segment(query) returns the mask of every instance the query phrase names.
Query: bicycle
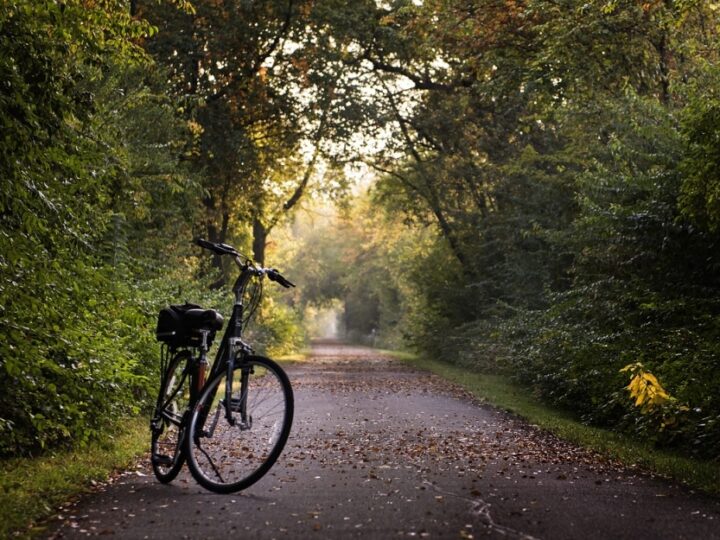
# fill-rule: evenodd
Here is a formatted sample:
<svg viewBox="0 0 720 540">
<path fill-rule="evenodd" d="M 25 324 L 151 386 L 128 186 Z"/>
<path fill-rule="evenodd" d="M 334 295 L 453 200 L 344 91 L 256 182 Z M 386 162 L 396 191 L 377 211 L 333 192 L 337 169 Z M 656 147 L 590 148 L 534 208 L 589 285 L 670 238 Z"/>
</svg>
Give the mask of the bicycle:
<svg viewBox="0 0 720 540">
<path fill-rule="evenodd" d="M 158 318 L 157 337 L 163 344 L 161 351 L 161 384 L 151 424 L 151 460 L 154 473 L 160 482 L 169 483 L 177 476 L 186 461 L 194 479 L 205 488 L 220 493 L 228 493 L 247 488 L 265 475 L 281 454 L 290 433 L 294 410 L 293 391 L 287 375 L 277 363 L 268 358 L 256 355 L 251 347 L 242 339 L 242 332 L 258 305 L 262 294 L 262 279 L 266 277 L 286 288 L 295 286 L 275 269 L 259 267 L 232 246 L 196 239 L 194 243 L 219 255 L 232 257 L 240 270 L 232 289 L 235 299 L 231 316 L 219 345 L 213 362 L 208 371 L 207 354 L 217 331 L 223 327 L 223 318 L 217 311 L 190 304 L 171 306 L 162 310 Z"/>
</svg>

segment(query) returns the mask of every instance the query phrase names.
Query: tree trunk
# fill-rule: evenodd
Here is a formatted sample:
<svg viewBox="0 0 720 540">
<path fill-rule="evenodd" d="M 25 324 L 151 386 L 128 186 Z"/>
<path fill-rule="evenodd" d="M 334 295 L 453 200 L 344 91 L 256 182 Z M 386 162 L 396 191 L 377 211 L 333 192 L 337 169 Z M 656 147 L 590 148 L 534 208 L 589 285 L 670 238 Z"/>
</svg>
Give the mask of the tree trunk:
<svg viewBox="0 0 720 540">
<path fill-rule="evenodd" d="M 229 214 L 223 212 L 220 229 L 212 221 L 208 220 L 207 225 L 208 240 L 215 243 L 225 243 L 227 237 L 227 233 L 229 222 Z M 222 255 L 213 254 L 212 259 L 212 268 L 218 269 L 220 272 L 220 277 L 214 282 L 210 286 L 211 289 L 219 289 L 227 283 L 227 273 L 222 263 Z"/>
<path fill-rule="evenodd" d="M 252 247 L 253 251 L 253 258 L 255 262 L 262 266 L 264 265 L 266 242 L 267 244 L 267 238 L 269 231 L 258 216 L 253 219 L 253 243 Z"/>
</svg>

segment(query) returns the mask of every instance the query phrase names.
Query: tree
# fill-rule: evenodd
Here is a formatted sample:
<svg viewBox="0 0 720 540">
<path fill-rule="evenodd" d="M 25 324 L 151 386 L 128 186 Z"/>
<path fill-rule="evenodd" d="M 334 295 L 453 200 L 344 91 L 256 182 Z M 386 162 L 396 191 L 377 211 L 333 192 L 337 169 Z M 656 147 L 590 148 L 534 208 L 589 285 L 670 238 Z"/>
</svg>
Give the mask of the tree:
<svg viewBox="0 0 720 540">
<path fill-rule="evenodd" d="M 414 282 L 427 272 L 427 260 L 420 255 L 432 241 L 431 236 L 404 226 L 398 218 L 375 206 L 368 193 L 356 197 L 351 206 L 343 210 L 327 215 L 328 209 L 320 206 L 320 217 L 314 216 L 312 211 L 299 215 L 292 229 L 293 240 L 297 245 L 296 253 L 290 262 L 288 272 L 304 285 L 300 289 L 299 307 L 303 312 L 309 307 L 333 306 L 338 301 L 342 307 L 342 326 L 347 340 L 367 340 L 372 336 L 375 345 L 398 346 L 412 323 L 408 318 L 419 314 L 420 310 L 409 305 L 413 302 Z"/>
<path fill-rule="evenodd" d="M 141 332 L 148 315 L 133 271 L 148 261 L 131 255 L 133 244 L 128 244 L 125 261 L 118 261 L 119 238 L 115 234 L 115 218 L 122 214 L 136 227 L 155 211 L 153 196 L 164 192 L 163 186 L 151 187 L 142 169 L 152 160 L 164 170 L 154 172 L 159 185 L 177 162 L 177 141 L 183 138 L 167 100 L 151 81 L 153 68 L 136 42 L 153 31 L 145 21 L 131 19 L 125 2 L 105 2 L 100 6 L 88 6 L 86 2 L 72 1 L 62 3 L 13 0 L 0 7 L 0 73 L 4 82 L 0 97 L 3 136 L 0 142 L 0 174 L 3 178 L 0 211 L 0 374 L 0 455 L 28 453 L 71 441 L 79 445 L 106 429 L 108 420 L 132 412 L 149 390 L 148 373 L 153 371 L 148 334 Z M 139 129 L 140 119 L 152 117 L 158 128 L 167 127 L 176 139 L 167 140 L 157 132 Z"/>
<path fill-rule="evenodd" d="M 161 27 L 157 37 L 147 44 L 148 50 L 161 62 L 169 66 L 178 97 L 186 104 L 189 117 L 198 131 L 198 145 L 192 159 L 194 167 L 203 178 L 205 214 L 201 228 L 211 241 L 223 242 L 231 236 L 251 235 L 254 258 L 262 263 L 268 235 L 274 226 L 295 207 L 312 184 L 320 162 L 328 162 L 322 168 L 333 167 L 333 152 L 325 142 L 343 129 L 344 103 L 337 98 L 345 84 L 339 71 L 344 65 L 331 59 L 335 53 L 320 48 L 329 38 L 316 22 L 313 4 L 302 1 L 285 1 L 257 3 L 235 2 L 196 2 L 194 13 L 168 12 L 168 8 L 143 7 L 148 16 Z M 215 266 L 220 268 L 220 259 L 215 257 Z"/>
</svg>

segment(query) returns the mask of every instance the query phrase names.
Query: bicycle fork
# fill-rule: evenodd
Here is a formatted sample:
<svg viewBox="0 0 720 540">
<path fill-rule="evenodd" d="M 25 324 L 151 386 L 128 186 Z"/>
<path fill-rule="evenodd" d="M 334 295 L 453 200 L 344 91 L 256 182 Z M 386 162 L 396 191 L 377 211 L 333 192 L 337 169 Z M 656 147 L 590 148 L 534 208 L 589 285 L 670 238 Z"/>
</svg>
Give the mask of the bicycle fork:
<svg viewBox="0 0 720 540">
<path fill-rule="evenodd" d="M 224 405 L 226 419 L 231 426 L 238 425 L 241 431 L 250 429 L 252 426 L 252 418 L 247 412 L 247 401 L 250 375 L 252 374 L 252 367 L 244 363 L 240 368 L 240 395 L 236 398 L 232 397 L 234 381 L 235 360 L 232 358 L 228 361 Z M 240 420 L 239 425 L 233 413 L 240 413 Z"/>
<path fill-rule="evenodd" d="M 250 377 L 253 372 L 253 368 L 248 365 L 244 365 L 239 369 L 240 373 L 240 388 L 239 397 L 233 397 L 235 364 L 235 359 L 231 357 L 228 359 L 226 368 L 227 370 L 224 390 L 216 387 L 215 392 L 220 391 L 224 391 L 224 395 L 206 429 L 200 431 L 203 437 L 212 438 L 219 422 L 222 411 L 224 411 L 224 417 L 230 426 L 236 426 L 242 431 L 251 429 L 252 425 L 252 415 L 248 414 L 247 409 L 247 404 L 249 384 Z M 205 404 L 206 414 L 210 413 L 209 406 Z M 240 415 L 239 422 L 234 413 Z"/>
</svg>

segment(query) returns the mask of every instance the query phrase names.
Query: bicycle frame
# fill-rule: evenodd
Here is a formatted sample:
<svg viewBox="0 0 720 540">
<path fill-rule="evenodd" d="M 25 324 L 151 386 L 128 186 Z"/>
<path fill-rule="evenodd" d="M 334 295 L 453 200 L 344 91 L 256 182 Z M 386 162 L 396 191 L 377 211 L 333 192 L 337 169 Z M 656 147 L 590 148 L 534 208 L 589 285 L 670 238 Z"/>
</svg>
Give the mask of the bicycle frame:
<svg viewBox="0 0 720 540">
<path fill-rule="evenodd" d="M 204 385 L 206 380 L 211 380 L 224 369 L 227 370 L 228 376 L 223 403 L 225 411 L 225 418 L 231 425 L 235 425 L 235 420 L 232 416 L 233 408 L 237 407 L 237 411 L 241 416 L 241 429 L 248 427 L 246 407 L 248 374 L 244 369 L 241 374 L 241 398 L 236 405 L 231 398 L 232 388 L 231 389 L 232 373 L 235 369 L 236 359 L 242 361 L 245 357 L 253 352 L 252 348 L 242 340 L 243 322 L 245 307 L 243 303 L 243 297 L 252 278 L 261 275 L 250 263 L 241 263 L 235 259 L 240 267 L 240 273 L 233 286 L 235 299 L 231 316 L 220 343 L 219 347 L 207 378 L 199 383 L 200 388 Z M 206 351 L 204 346 L 201 350 L 201 364 L 204 360 Z M 200 426 L 204 426 L 206 419 L 206 414 L 202 414 Z"/>
</svg>

